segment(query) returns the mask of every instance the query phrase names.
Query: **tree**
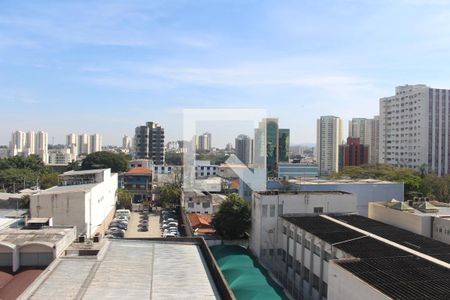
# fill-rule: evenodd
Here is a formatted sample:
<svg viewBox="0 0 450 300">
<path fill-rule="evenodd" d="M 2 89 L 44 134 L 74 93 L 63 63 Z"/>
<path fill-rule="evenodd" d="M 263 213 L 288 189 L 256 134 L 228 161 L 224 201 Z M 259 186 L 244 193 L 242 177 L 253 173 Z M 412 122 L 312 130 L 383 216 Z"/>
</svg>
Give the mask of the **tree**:
<svg viewBox="0 0 450 300">
<path fill-rule="evenodd" d="M 221 203 L 219 207 L 219 211 L 214 215 L 213 220 L 213 225 L 219 235 L 226 239 L 237 239 L 245 237 L 245 232 L 250 228 L 251 222 L 251 216 L 250 205 L 236 193 L 233 193 L 228 196 L 226 200 Z"/>
<path fill-rule="evenodd" d="M 420 173 L 412 169 L 402 168 L 398 168 L 388 165 L 377 164 L 379 165 L 372 165 L 354 166 L 346 167 L 341 171 L 332 175 L 331 178 L 338 179 L 346 178 L 353 179 L 375 179 L 399 182 L 404 182 L 405 196 L 408 197 L 415 194 L 420 191 L 422 178 Z"/>
<path fill-rule="evenodd" d="M 80 165 L 78 161 L 72 160 L 74 161 L 72 161 L 67 165 L 66 170 L 67 171 L 75 170 L 74 171 L 80 170 Z"/>
<path fill-rule="evenodd" d="M 170 152 L 166 152 L 165 157 L 165 162 L 169 165 L 175 165 L 179 166 L 183 165 L 183 155 L 182 153 Z"/>
<path fill-rule="evenodd" d="M 42 176 L 40 183 L 41 190 L 42 189 L 47 189 L 54 186 L 58 185 L 58 173 L 50 173 Z"/>
<path fill-rule="evenodd" d="M 30 195 L 23 195 L 21 198 L 20 202 L 19 203 L 19 208 L 22 209 L 29 209 L 30 207 Z"/>
<path fill-rule="evenodd" d="M 132 205 L 132 194 L 128 191 L 123 189 L 119 189 L 117 190 L 118 208 L 127 209 L 131 209 Z"/>
<path fill-rule="evenodd" d="M 181 196 L 181 188 L 179 184 L 175 183 L 166 183 L 160 187 L 159 198 L 160 204 L 162 207 L 166 207 L 176 205 L 179 203 Z"/>
<path fill-rule="evenodd" d="M 103 169 L 110 168 L 112 172 L 123 172 L 127 170 L 128 161 L 131 160 L 129 156 L 122 153 L 117 154 L 112 152 L 100 151 L 102 152 L 97 152 L 89 154 L 82 162 L 82 170 L 99 169 Z"/>
</svg>

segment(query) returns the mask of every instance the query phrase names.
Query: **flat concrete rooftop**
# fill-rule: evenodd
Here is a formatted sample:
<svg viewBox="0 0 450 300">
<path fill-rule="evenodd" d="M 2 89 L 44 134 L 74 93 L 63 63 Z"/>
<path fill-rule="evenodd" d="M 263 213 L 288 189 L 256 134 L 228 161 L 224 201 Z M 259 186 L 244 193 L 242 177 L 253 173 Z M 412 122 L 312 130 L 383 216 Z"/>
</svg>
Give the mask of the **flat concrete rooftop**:
<svg viewBox="0 0 450 300">
<path fill-rule="evenodd" d="M 199 246 L 193 243 L 176 243 L 157 241 L 133 240 L 111 240 L 97 257 L 66 257 L 58 259 L 44 271 L 30 287 L 23 293 L 19 299 L 140 299 L 219 299 L 220 297 Z"/>
<path fill-rule="evenodd" d="M 75 229 L 72 227 L 67 227 L 60 226 L 56 227 L 46 227 L 39 229 L 10 228 L 6 228 L 0 231 L 0 243 L 9 243 L 17 246 L 21 246 L 31 242 L 46 243 L 55 244 L 62 240 L 66 235 Z"/>
</svg>

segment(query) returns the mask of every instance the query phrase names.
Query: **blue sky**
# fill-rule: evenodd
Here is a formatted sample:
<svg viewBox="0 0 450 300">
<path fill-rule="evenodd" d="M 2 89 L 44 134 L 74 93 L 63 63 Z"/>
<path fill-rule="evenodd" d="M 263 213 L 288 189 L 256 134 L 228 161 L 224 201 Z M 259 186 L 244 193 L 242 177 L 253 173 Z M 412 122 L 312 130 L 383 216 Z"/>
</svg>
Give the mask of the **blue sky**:
<svg viewBox="0 0 450 300">
<path fill-rule="evenodd" d="M 218 0 L 172 1 L 19 1 L 2 0 L 0 4 L 0 104 L 1 109 L 0 144 L 8 144 L 12 130 L 45 130 L 58 144 L 68 132 L 98 132 L 104 136 L 104 144 L 120 144 L 122 134 L 132 134 L 135 126 L 150 120 L 159 122 L 165 127 L 169 140 L 181 137 L 182 108 L 266 108 L 269 115 L 280 119 L 280 125 L 291 129 L 292 143 L 309 143 L 315 141 L 315 119 L 321 115 L 334 114 L 347 120 L 353 117 L 369 117 L 378 114 L 378 98 L 393 94 L 396 85 L 422 83 L 441 88 L 450 88 L 450 0 L 374 0 L 222 1 Z M 215 131 L 214 144 L 221 147 L 237 133 Z"/>
</svg>

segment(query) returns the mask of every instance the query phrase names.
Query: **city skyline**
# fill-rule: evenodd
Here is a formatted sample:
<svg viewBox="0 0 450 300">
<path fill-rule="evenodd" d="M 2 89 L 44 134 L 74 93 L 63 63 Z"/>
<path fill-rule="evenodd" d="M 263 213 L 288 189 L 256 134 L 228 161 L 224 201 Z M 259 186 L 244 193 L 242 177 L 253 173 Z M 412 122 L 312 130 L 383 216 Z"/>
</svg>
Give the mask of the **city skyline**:
<svg viewBox="0 0 450 300">
<path fill-rule="evenodd" d="M 372 1 L 366 0 L 341 3 L 304 1 L 300 3 L 252 2 L 162 2 L 102 3 L 82 2 L 47 5 L 29 2 L 19 4 L 7 1 L 2 4 L 0 30 L 0 101 L 3 111 L 0 144 L 7 145 L 11 132 L 21 128 L 40 128 L 49 133 L 49 141 L 55 136 L 55 143 L 63 143 L 66 132 L 100 132 L 104 137 L 104 144 L 120 144 L 122 134 L 132 135 L 135 126 L 148 120 L 154 120 L 166 128 L 167 140 L 177 140 L 181 135 L 182 108 L 250 107 L 267 109 L 272 117 L 280 118 L 283 128 L 291 128 L 291 144 L 315 143 L 315 119 L 324 115 L 336 115 L 347 121 L 354 117 L 371 118 L 378 113 L 379 99 L 391 94 L 395 86 L 406 84 L 424 84 L 438 88 L 448 88 L 448 76 L 440 63 L 450 60 L 447 19 L 449 3 L 442 1 Z M 213 140 L 221 145 L 233 141 L 234 135 L 221 142 L 217 132 Z"/>
</svg>

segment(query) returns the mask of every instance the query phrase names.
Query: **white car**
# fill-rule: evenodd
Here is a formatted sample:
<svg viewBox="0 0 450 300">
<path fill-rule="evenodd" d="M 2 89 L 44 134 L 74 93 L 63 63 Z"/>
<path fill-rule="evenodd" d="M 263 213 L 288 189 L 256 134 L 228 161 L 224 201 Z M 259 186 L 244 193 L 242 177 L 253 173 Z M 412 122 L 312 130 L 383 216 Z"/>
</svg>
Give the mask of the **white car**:
<svg viewBox="0 0 450 300">
<path fill-rule="evenodd" d="M 171 233 L 166 233 L 168 234 L 163 234 L 163 237 L 166 238 L 174 238 L 177 236 Z"/>
</svg>

